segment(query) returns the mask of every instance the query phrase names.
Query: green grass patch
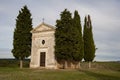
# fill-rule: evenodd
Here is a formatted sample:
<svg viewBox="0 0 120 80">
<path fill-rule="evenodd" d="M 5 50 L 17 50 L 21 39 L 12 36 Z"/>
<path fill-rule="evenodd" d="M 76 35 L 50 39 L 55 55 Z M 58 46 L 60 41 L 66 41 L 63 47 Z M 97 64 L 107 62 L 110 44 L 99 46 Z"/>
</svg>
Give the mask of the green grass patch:
<svg viewBox="0 0 120 80">
<path fill-rule="evenodd" d="M 23 67 L 25 68 L 21 69 L 19 69 L 19 61 L 15 60 L 11 61 L 7 60 L 8 61 L 4 60 L 1 60 L 0 63 L 0 80 L 120 80 L 120 63 L 118 62 L 96 62 L 92 63 L 92 68 L 90 69 L 88 69 L 88 63 L 82 62 L 81 64 L 81 68 L 80 70 L 70 69 L 65 69 L 67 70 L 63 69 L 54 70 L 40 69 L 32 69 L 28 68 L 29 66 L 28 67 L 29 63 L 29 60 L 23 63 L 25 64 L 23 65 L 28 65 Z"/>
<path fill-rule="evenodd" d="M 84 70 L 86 69 L 76 70 L 53 70 L 37 69 L 32 69 L 26 68 L 22 69 L 16 68 L 11 68 L 5 67 L 7 68 L 1 67 L 0 68 L 0 80 L 120 80 L 120 71 L 110 70 L 104 70 L 94 69 L 90 69 Z"/>
</svg>

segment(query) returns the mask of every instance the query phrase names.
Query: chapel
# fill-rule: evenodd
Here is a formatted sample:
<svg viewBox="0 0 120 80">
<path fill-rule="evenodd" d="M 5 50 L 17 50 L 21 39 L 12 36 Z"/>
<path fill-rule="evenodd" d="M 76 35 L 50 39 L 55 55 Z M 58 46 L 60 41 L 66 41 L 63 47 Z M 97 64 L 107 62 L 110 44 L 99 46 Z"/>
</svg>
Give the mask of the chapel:
<svg viewBox="0 0 120 80">
<path fill-rule="evenodd" d="M 55 27 L 50 25 L 43 22 L 31 31 L 32 35 L 32 40 L 31 55 L 30 68 L 41 68 L 52 69 L 56 69 L 57 67 L 57 61 L 56 61 L 54 52 L 55 50 L 54 51 L 55 41 L 55 37 L 54 35 L 55 31 Z"/>
</svg>

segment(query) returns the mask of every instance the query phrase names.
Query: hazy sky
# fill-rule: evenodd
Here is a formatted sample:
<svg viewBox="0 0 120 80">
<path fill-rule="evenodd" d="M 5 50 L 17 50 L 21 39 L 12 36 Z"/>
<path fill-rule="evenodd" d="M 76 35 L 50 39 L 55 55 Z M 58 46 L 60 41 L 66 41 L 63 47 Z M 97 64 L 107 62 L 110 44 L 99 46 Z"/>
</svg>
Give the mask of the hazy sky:
<svg viewBox="0 0 120 80">
<path fill-rule="evenodd" d="M 15 20 L 17 16 L 20 9 L 25 5 L 27 5 L 32 15 L 33 21 L 33 27 L 37 26 L 38 25 L 42 22 L 42 18 L 44 18 L 46 23 L 54 26 L 56 23 L 56 19 L 59 19 L 61 11 L 62 12 L 66 7 L 72 14 L 77 9 L 81 17 L 82 24 L 83 26 L 84 17 L 89 14 L 91 15 L 93 28 L 94 37 L 96 46 L 98 49 L 96 53 L 96 57 L 95 60 L 108 60 L 106 61 L 113 60 L 120 60 L 120 36 L 119 38 L 120 32 L 120 0 L 0 0 L 0 58 L 11 58 L 12 56 L 11 52 L 10 52 L 13 46 L 12 47 L 13 39 L 13 33 L 15 26 L 16 22 Z"/>
</svg>

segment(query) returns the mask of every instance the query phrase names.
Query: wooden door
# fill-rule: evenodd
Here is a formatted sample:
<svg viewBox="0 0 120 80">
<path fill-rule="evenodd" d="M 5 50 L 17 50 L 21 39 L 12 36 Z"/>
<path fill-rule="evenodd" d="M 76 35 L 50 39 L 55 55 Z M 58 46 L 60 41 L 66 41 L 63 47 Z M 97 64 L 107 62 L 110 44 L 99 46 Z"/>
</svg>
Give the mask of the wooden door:
<svg viewBox="0 0 120 80">
<path fill-rule="evenodd" d="M 40 65 L 41 67 L 45 67 L 45 57 L 46 53 L 44 52 L 40 52 Z"/>
</svg>

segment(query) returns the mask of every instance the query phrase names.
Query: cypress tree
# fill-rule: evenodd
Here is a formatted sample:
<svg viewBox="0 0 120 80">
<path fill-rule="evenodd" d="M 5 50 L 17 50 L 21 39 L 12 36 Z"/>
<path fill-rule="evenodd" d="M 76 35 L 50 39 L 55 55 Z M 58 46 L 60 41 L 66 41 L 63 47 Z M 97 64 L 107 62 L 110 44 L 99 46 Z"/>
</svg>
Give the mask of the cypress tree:
<svg viewBox="0 0 120 80">
<path fill-rule="evenodd" d="M 57 23 L 56 25 L 55 40 L 56 45 L 55 46 L 55 55 L 58 61 L 62 61 L 60 60 L 66 61 L 70 61 L 70 62 L 72 61 L 77 62 L 77 63 L 81 61 L 83 57 L 83 51 L 84 53 L 83 46 L 82 31 L 80 17 L 77 11 L 75 11 L 73 20 L 71 17 L 71 13 L 66 9 L 61 13 L 61 17 L 59 21 L 58 19 L 56 22 Z"/>
<path fill-rule="evenodd" d="M 64 64 L 63 65 L 65 66 L 64 69 L 66 66 L 66 63 L 65 65 L 66 61 L 68 61 L 72 59 L 71 53 L 72 51 L 72 46 L 71 45 L 72 41 L 70 39 L 71 34 L 70 36 L 70 34 L 72 23 L 71 13 L 66 9 L 62 12 L 61 12 L 60 16 L 62 17 L 60 19 L 56 21 L 56 25 L 55 40 L 55 45 L 56 43 L 55 48 L 55 54 L 57 61 L 62 61 L 60 60 L 64 61 Z"/>
<path fill-rule="evenodd" d="M 76 62 L 80 62 L 82 60 L 84 53 L 83 46 L 84 48 L 83 44 L 82 31 L 81 22 L 80 17 L 77 10 L 76 12 L 75 10 L 74 15 L 73 22 L 73 26 L 72 33 L 75 33 L 72 35 L 73 37 L 72 45 L 73 44 L 72 46 L 74 51 L 72 54 L 73 60 Z M 80 64 L 79 63 L 79 65 L 80 65 Z"/>
<path fill-rule="evenodd" d="M 84 30 L 83 34 L 84 44 L 84 60 L 87 62 L 92 62 L 94 60 L 95 54 L 95 46 L 93 36 L 92 30 L 92 26 L 90 16 L 89 14 L 88 17 L 85 17 L 84 24 Z M 91 66 L 90 64 L 89 67 Z"/>
<path fill-rule="evenodd" d="M 12 51 L 13 55 L 15 58 L 20 60 L 20 68 L 22 68 L 22 62 L 24 58 L 25 60 L 25 58 L 30 56 L 31 52 L 31 38 L 32 34 L 30 32 L 32 29 L 32 21 L 31 14 L 27 7 L 28 6 L 23 6 L 25 7 L 21 8 L 21 12 L 20 10 L 16 20 L 16 28 L 14 30 L 13 48 Z"/>
</svg>

